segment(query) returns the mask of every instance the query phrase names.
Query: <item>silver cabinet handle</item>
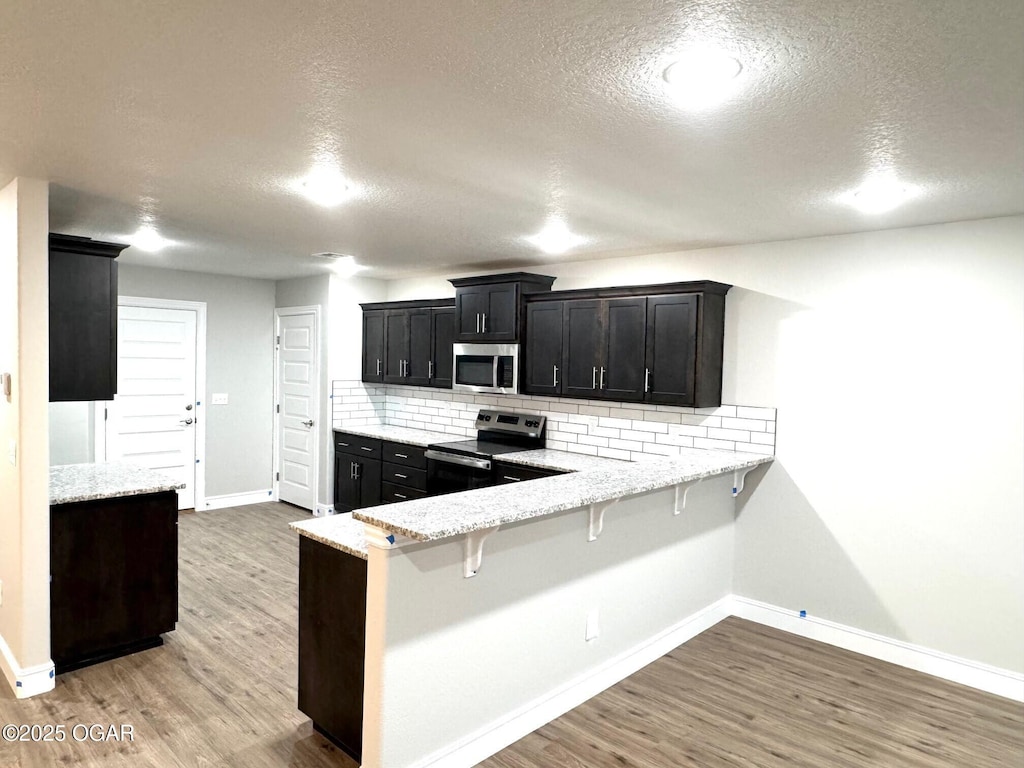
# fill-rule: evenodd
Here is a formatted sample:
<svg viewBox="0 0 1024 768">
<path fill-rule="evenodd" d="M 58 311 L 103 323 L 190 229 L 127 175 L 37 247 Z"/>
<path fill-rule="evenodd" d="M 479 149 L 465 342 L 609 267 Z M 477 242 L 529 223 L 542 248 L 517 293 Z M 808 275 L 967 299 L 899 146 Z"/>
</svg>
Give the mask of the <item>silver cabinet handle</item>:
<svg viewBox="0 0 1024 768">
<path fill-rule="evenodd" d="M 476 313 L 476 333 L 480 334 L 480 313 Z"/>
<path fill-rule="evenodd" d="M 593 367 L 592 382 L 592 389 L 597 389 L 597 366 Z"/>
<path fill-rule="evenodd" d="M 372 447 L 361 446 L 360 449 L 364 451 L 371 452 L 374 450 Z"/>
<path fill-rule="evenodd" d="M 381 359 L 378 358 L 376 362 L 376 375 L 381 375 L 381 367 L 382 363 Z"/>
<path fill-rule="evenodd" d="M 502 477 L 505 480 L 518 482 L 522 480 L 522 478 L 509 476 L 506 475 Z"/>
<path fill-rule="evenodd" d="M 428 362 L 428 379 L 432 379 L 433 377 L 433 361 L 431 360 L 429 361 Z"/>
<path fill-rule="evenodd" d="M 482 313 L 482 332 L 485 333 L 487 332 L 487 328 L 486 321 L 487 317 L 486 313 Z"/>
<path fill-rule="evenodd" d="M 559 382 L 558 381 L 558 366 L 553 366 L 553 382 L 552 386 L 557 387 Z"/>
<path fill-rule="evenodd" d="M 605 389 L 605 376 L 606 370 L 603 366 L 600 369 L 600 389 Z"/>
<path fill-rule="evenodd" d="M 396 492 L 393 494 L 396 498 L 403 499 L 407 499 L 408 497 L 402 494 Z"/>
<path fill-rule="evenodd" d="M 348 443 L 338 442 L 337 445 L 340 446 L 345 447 L 349 447 L 349 445 Z"/>
<path fill-rule="evenodd" d="M 408 457 L 406 454 L 396 453 L 394 455 L 399 458 L 407 459 Z"/>
<path fill-rule="evenodd" d="M 301 423 L 306 426 L 311 428 L 314 424 L 314 421 L 312 419 L 301 422 Z"/>
<path fill-rule="evenodd" d="M 404 479 L 408 479 L 408 476 L 403 474 L 397 473 L 393 473 L 393 476 L 397 478 Z"/>
<path fill-rule="evenodd" d="M 356 463 L 352 462 L 350 464 L 350 479 L 356 479 Z"/>
<path fill-rule="evenodd" d="M 645 387 L 644 389 L 645 393 L 650 391 L 650 369 L 645 367 Z"/>
<path fill-rule="evenodd" d="M 357 463 L 354 463 L 354 479 L 358 480 L 361 476 L 361 464 Z"/>
<path fill-rule="evenodd" d="M 186 426 L 193 424 L 193 420 L 192 418 L 189 418 L 178 421 L 181 425 Z"/>
</svg>

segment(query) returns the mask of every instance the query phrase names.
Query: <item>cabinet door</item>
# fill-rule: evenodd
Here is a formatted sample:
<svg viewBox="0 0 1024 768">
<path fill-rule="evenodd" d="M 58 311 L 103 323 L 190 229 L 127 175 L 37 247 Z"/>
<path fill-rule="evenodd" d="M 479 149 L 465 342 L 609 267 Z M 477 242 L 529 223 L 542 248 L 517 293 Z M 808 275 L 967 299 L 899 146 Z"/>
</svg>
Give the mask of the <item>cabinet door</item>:
<svg viewBox="0 0 1024 768">
<path fill-rule="evenodd" d="M 425 386 L 430 383 L 429 373 L 432 367 L 431 352 L 432 354 L 431 336 L 432 318 L 430 309 L 415 309 L 407 311 L 408 335 L 408 354 L 406 359 L 404 383 L 408 385 Z"/>
<path fill-rule="evenodd" d="M 518 289 L 516 283 L 500 283 L 488 285 L 473 286 L 456 289 L 456 306 L 458 318 L 458 340 L 472 342 L 513 341 L 517 338 L 518 308 Z"/>
<path fill-rule="evenodd" d="M 564 377 L 562 351 L 563 301 L 545 301 L 526 304 L 526 333 L 524 357 L 523 392 L 530 394 L 561 394 Z"/>
<path fill-rule="evenodd" d="M 362 382 L 383 382 L 384 368 L 384 328 L 385 312 L 380 310 L 372 310 L 363 312 L 362 367 Z"/>
<path fill-rule="evenodd" d="M 498 341 L 505 340 L 515 340 L 517 336 L 517 286 L 513 284 L 500 284 L 487 287 L 487 306 L 482 322 L 482 336 L 488 340 Z"/>
<path fill-rule="evenodd" d="M 409 358 L 409 318 L 407 313 L 401 310 L 385 311 L 384 335 L 385 339 L 385 352 L 384 383 L 405 383 L 406 368 Z"/>
<path fill-rule="evenodd" d="M 600 300 L 571 300 L 564 302 L 562 344 L 562 353 L 565 366 L 562 393 L 567 396 L 593 398 L 600 397 L 598 371 L 603 364 L 604 338 L 604 302 Z"/>
<path fill-rule="evenodd" d="M 430 385 L 443 388 L 452 388 L 453 380 L 453 346 L 455 338 L 456 322 L 456 312 L 454 308 L 446 308 L 431 310 L 432 326 L 431 338 L 432 350 L 432 360 Z"/>
<path fill-rule="evenodd" d="M 381 504 L 381 487 L 382 465 L 380 459 L 361 459 L 356 462 L 356 480 L 359 490 L 359 507 L 369 507 Z"/>
<path fill-rule="evenodd" d="M 340 453 L 335 457 L 335 496 L 334 505 L 337 512 L 348 512 L 360 507 L 359 486 L 355 478 L 355 459 L 352 455 Z"/>
<path fill-rule="evenodd" d="M 465 341 L 479 340 L 481 333 L 481 318 L 488 310 L 488 295 L 487 286 L 475 286 L 457 289 L 456 296 L 457 328 L 459 339 Z"/>
<path fill-rule="evenodd" d="M 602 397 L 620 401 L 639 401 L 644 399 L 644 372 L 645 350 L 646 312 L 647 299 L 643 297 L 607 300 L 606 305 L 606 355 L 598 376 Z"/>
<path fill-rule="evenodd" d="M 117 276 L 117 263 L 110 257 L 52 251 L 49 256 L 49 335 L 50 401 L 88 401 L 113 399 L 116 390 Z"/>
<path fill-rule="evenodd" d="M 647 301 L 646 366 L 646 400 L 655 403 L 669 403 L 679 405 L 692 405 L 694 401 L 694 389 L 696 362 L 697 304 L 699 298 L 695 295 L 650 296 Z"/>
</svg>

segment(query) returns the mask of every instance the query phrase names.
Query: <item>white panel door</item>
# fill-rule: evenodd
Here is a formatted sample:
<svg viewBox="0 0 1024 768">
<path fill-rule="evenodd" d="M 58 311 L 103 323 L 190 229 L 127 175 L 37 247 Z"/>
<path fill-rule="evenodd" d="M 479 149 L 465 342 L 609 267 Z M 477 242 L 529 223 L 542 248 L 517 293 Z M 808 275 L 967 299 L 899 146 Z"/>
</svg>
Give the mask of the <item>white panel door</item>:
<svg viewBox="0 0 1024 768">
<path fill-rule="evenodd" d="M 124 460 L 156 470 L 186 485 L 179 493 L 179 510 L 195 507 L 196 421 L 196 378 L 197 314 L 195 310 L 121 306 L 118 310 L 118 390 L 107 416 L 107 457 L 109 461 Z"/>
<path fill-rule="evenodd" d="M 278 421 L 279 472 L 279 500 L 313 511 L 316 501 L 316 470 L 318 403 L 318 380 L 316 315 L 310 311 L 297 314 L 282 314 L 279 318 L 278 334 L 280 338 L 278 355 L 277 378 L 278 403 L 280 410 Z"/>
</svg>

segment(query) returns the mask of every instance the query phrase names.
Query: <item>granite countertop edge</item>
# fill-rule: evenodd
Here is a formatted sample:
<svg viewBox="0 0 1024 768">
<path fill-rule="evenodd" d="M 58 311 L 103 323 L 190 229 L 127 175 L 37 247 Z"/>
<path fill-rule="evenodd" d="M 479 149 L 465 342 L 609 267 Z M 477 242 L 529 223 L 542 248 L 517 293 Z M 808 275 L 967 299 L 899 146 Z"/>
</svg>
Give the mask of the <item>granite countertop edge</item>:
<svg viewBox="0 0 1024 768">
<path fill-rule="evenodd" d="M 51 466 L 49 484 L 49 502 L 51 506 L 164 492 L 185 488 L 184 484 L 175 481 L 159 472 L 126 462 L 108 462 Z"/>
<path fill-rule="evenodd" d="M 756 454 L 709 451 L 702 451 L 699 459 L 692 455 L 640 462 L 619 462 L 619 467 L 579 471 L 517 484 L 503 485 L 353 511 L 353 519 L 422 542 L 435 541 L 506 524 L 525 521 L 593 504 L 643 493 L 771 462 L 774 457 Z M 486 512 L 495 509 L 506 509 L 503 513 Z"/>
<path fill-rule="evenodd" d="M 289 527 L 300 534 L 318 542 L 363 559 L 368 560 L 368 546 L 365 539 L 363 523 L 353 519 L 351 512 L 289 523 Z"/>
</svg>

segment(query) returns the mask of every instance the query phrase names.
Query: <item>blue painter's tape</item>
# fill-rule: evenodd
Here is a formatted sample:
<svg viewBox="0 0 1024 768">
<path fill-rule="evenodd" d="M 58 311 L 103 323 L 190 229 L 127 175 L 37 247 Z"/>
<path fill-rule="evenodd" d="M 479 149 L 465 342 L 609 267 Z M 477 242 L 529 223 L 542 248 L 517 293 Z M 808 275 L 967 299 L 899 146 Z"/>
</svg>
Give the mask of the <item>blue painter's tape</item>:
<svg viewBox="0 0 1024 768">
<path fill-rule="evenodd" d="M 395 542 L 395 538 L 394 535 L 388 535 L 387 537 L 387 541 L 392 544 L 396 543 Z"/>
<path fill-rule="evenodd" d="M 55 670 L 50 669 L 49 676 L 50 678 L 54 678 L 55 676 Z"/>
<path fill-rule="evenodd" d="M 801 610 L 799 614 L 800 617 L 802 618 L 806 618 L 807 614 L 806 610 Z"/>
<path fill-rule="evenodd" d="M 23 687 L 23 685 L 22 681 L 16 681 L 16 687 Z"/>
<path fill-rule="evenodd" d="M 734 495 L 738 493 L 738 491 L 736 487 L 733 487 L 732 490 L 732 492 Z"/>
</svg>

